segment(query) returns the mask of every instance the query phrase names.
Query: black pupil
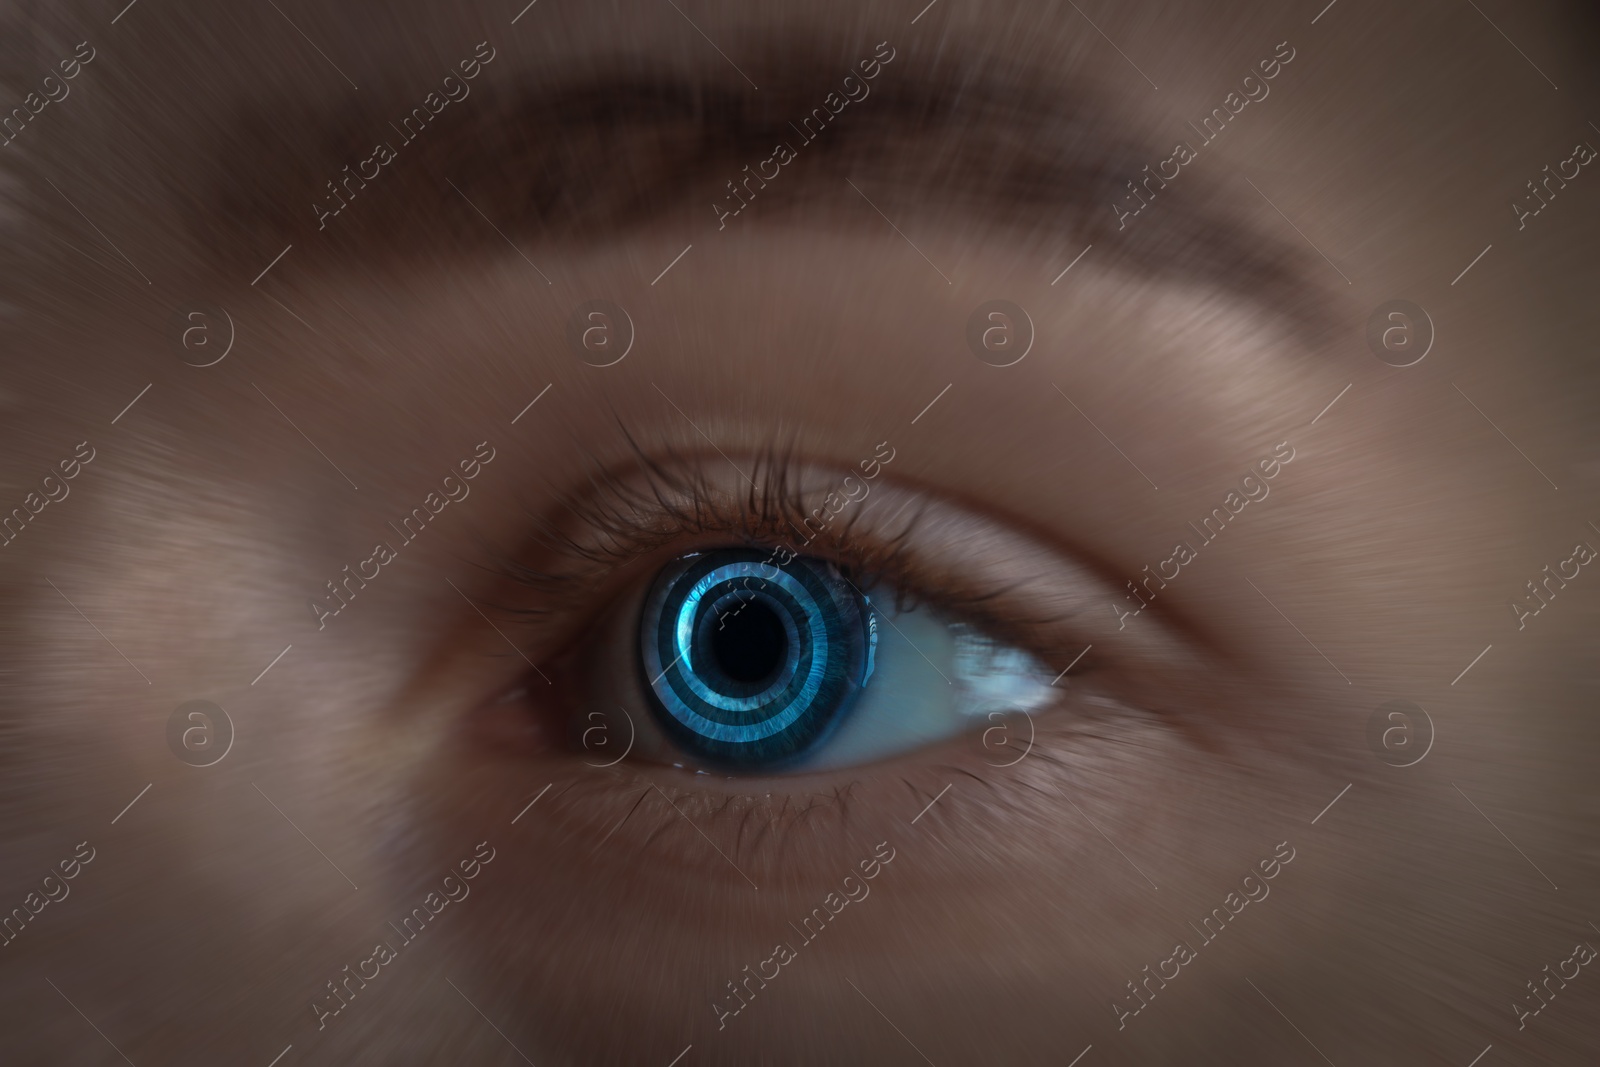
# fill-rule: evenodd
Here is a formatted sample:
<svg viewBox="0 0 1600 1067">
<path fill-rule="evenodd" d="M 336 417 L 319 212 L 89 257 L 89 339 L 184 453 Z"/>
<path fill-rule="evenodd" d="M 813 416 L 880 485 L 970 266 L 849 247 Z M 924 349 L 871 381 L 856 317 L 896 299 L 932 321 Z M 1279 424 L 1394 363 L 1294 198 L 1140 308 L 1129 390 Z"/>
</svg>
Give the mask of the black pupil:
<svg viewBox="0 0 1600 1067">
<path fill-rule="evenodd" d="M 752 598 L 739 606 L 732 606 L 711 632 L 711 651 L 719 667 L 732 680 L 745 683 L 754 683 L 772 676 L 783 662 L 787 641 L 784 626 L 773 608 L 762 600 Z"/>
</svg>

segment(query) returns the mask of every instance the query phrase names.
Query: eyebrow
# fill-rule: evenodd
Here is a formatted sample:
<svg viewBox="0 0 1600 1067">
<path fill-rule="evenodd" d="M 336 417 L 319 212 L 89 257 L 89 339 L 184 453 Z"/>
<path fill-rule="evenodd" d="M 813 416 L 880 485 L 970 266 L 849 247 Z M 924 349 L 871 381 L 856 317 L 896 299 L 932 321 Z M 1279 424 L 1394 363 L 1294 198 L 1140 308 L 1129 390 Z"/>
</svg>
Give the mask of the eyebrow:
<svg viewBox="0 0 1600 1067">
<path fill-rule="evenodd" d="M 667 220 L 717 229 L 717 204 L 734 207 L 729 185 L 756 195 L 729 226 L 806 221 L 857 222 L 865 194 L 900 222 L 974 220 L 1009 229 L 1020 243 L 1065 262 L 1087 245 L 1097 246 L 1096 264 L 1154 278 L 1203 284 L 1254 301 L 1314 331 L 1325 328 L 1327 312 L 1309 253 L 1253 223 L 1238 193 L 1200 167 L 1186 166 L 1137 218 L 1122 223 L 1113 204 L 1130 203 L 1130 187 L 1173 150 L 1154 123 L 1100 83 L 984 60 L 923 62 L 903 48 L 870 82 L 848 61 L 793 46 L 771 53 L 759 93 L 732 71 L 661 66 L 635 55 L 592 64 L 580 80 L 484 67 L 465 99 L 448 105 L 423 128 L 409 117 L 452 68 L 419 85 L 370 91 L 341 105 L 256 102 L 235 113 L 216 143 L 217 176 L 196 223 L 211 247 L 259 250 L 287 241 L 334 260 L 504 249 L 504 242 L 598 243 Z M 849 75 L 869 91 L 822 127 L 812 116 Z M 797 158 L 768 183 L 749 184 L 749 176 L 784 143 Z M 352 171 L 384 142 L 397 156 L 369 182 L 351 181 Z M 335 206 L 347 199 L 349 207 L 320 221 L 313 204 Z"/>
</svg>

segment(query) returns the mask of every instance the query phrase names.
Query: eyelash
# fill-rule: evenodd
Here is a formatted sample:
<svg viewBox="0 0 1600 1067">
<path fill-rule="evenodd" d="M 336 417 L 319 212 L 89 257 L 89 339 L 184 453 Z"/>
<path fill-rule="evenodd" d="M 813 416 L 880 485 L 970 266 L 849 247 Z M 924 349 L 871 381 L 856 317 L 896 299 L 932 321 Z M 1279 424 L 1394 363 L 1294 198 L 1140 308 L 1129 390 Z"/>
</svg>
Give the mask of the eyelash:
<svg viewBox="0 0 1600 1067">
<path fill-rule="evenodd" d="M 719 537 L 749 547 L 828 559 L 857 587 L 892 591 L 897 611 L 930 606 L 1049 661 L 1060 649 L 1040 646 L 1040 629 L 1063 621 L 1060 617 L 1019 618 L 994 606 L 1010 591 L 1006 588 L 962 593 L 934 582 L 923 572 L 915 546 L 922 508 L 890 519 L 896 530 L 888 536 L 863 536 L 857 528 L 863 511 L 853 503 L 842 508 L 808 541 L 795 536 L 813 514 L 822 492 L 802 486 L 802 471 L 808 467 L 791 443 L 770 445 L 759 453 L 734 515 L 727 514 L 726 495 L 715 490 L 703 462 L 673 450 L 651 455 L 628 435 L 641 477 L 630 481 L 609 470 L 597 470 L 590 478 L 592 492 L 565 508 L 579 528 L 576 534 L 552 522 L 542 522 L 530 539 L 529 551 L 543 551 L 554 559 L 544 570 L 511 556 L 497 555 L 491 569 L 528 592 L 532 602 L 508 610 L 532 625 L 565 616 L 583 620 L 572 629 L 582 635 L 611 604 L 594 604 L 593 590 L 615 571 L 689 540 Z M 1074 668 L 1074 676 L 1093 668 L 1092 662 Z"/>
</svg>

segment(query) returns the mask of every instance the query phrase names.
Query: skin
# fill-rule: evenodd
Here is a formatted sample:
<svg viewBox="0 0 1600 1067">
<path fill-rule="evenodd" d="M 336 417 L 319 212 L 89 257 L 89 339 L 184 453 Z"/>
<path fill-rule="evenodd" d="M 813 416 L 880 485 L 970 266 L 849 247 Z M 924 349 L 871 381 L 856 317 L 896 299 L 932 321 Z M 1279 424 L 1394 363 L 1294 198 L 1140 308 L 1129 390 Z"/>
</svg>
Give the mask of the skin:
<svg viewBox="0 0 1600 1067">
<path fill-rule="evenodd" d="M 1520 230 L 1507 203 L 1582 138 L 1586 25 L 1565 9 L 1487 11 L 1538 69 L 1471 10 L 1400 13 L 1349 0 L 1322 13 L 1265 4 L 1127 5 L 1082 14 L 1019 4 L 862 5 L 698 4 L 630 7 L 457 5 L 342 12 L 141 4 L 126 12 L 14 5 L 5 68 L 20 88 L 88 38 L 98 54 L 8 147 L 4 459 L 7 508 L 88 439 L 96 456 L 2 553 L 3 907 L 19 904 L 85 839 L 95 856 L 7 945 L 0 1045 L 8 1062 L 268 1063 L 484 1063 L 704 1063 L 1068 1063 L 1299 1063 L 1398 1063 L 1589 1063 L 1600 1036 L 1587 966 L 1521 1024 L 1514 1008 L 1594 930 L 1593 581 L 1587 567 L 1521 628 L 1509 602 L 1595 530 L 1593 196 L 1584 172 Z M 990 597 L 991 620 L 1057 671 L 1093 646 L 1031 736 L 1021 720 L 879 763 L 815 774 L 724 777 L 617 756 L 627 731 L 628 607 L 667 558 L 739 541 L 739 501 L 774 446 L 795 456 L 810 506 L 885 440 L 895 455 L 851 518 L 864 541 L 893 535 L 902 504 L 928 502 L 910 573 L 933 604 Z M 544 216 L 496 237 L 529 164 L 459 167 L 476 149 L 420 139 L 319 231 L 318 187 L 486 39 L 496 52 L 449 116 L 504 100 L 518 80 L 658 69 L 809 108 L 882 40 L 897 53 L 838 129 L 889 103 L 892 80 L 973 73 L 1048 96 L 1132 143 L 1132 179 L 1286 40 L 1294 60 L 1121 231 L 1109 194 L 1079 208 L 961 183 L 994 125 L 886 129 L 875 150 L 801 162 L 722 229 L 714 209 L 750 152 L 673 185 L 672 129 L 630 128 L 589 157 L 572 129 L 536 141 L 576 148 L 570 225 Z M 538 529 L 602 545 L 575 517 L 613 481 L 640 485 L 642 457 L 702 484 L 706 521 L 583 568 Z M 494 459 L 333 618 L 306 607 L 486 440 Z M 1295 458 L 1134 618 L 1124 591 L 1283 442 Z M 311 1006 L 483 842 L 494 858 L 332 1018 Z M 894 859 L 735 1016 L 726 990 L 881 847 Z M 1400 295 L 1426 307 L 1439 339 L 1414 367 L 1380 363 L 1364 340 L 1372 310 Z M 966 347 L 968 317 L 996 297 L 1027 308 L 1037 339 L 1021 363 L 996 368 Z M 625 360 L 597 368 L 566 341 L 573 309 L 596 298 L 625 306 L 638 335 Z M 190 699 L 223 706 L 236 738 L 212 767 L 175 759 L 167 722 Z M 1425 707 L 1436 737 L 1412 766 L 1369 742 L 1371 719 L 1396 698 Z M 214 366 L 185 346 L 177 310 L 199 301 L 229 312 L 238 341 Z M 1252 883 L 1268 889 L 1208 944 L 1194 925 Z M 379 93 L 388 101 L 331 148 L 311 133 Z M 634 167 L 652 210 L 591 205 Z M 1136 999 L 1126 985 L 1160 969 L 1181 940 L 1196 957 Z M 571 580 L 521 587 L 494 569 L 501 557 Z M 591 709 L 605 714 L 606 745 L 571 746 Z"/>
</svg>

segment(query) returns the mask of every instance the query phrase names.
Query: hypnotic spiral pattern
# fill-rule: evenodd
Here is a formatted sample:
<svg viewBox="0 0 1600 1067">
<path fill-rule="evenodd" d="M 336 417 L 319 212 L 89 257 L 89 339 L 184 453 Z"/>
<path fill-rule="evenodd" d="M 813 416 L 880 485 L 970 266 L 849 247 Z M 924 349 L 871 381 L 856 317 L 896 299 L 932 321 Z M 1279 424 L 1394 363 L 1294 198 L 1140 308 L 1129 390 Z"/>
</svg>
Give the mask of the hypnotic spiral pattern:
<svg viewBox="0 0 1600 1067">
<path fill-rule="evenodd" d="M 871 674 L 877 632 L 872 608 L 827 562 L 797 557 L 781 567 L 772 563 L 770 554 L 746 549 L 727 549 L 685 556 L 664 567 L 646 600 L 641 620 L 641 666 L 657 718 L 667 735 L 697 760 L 745 769 L 770 769 L 798 759 L 817 746 L 840 721 Z"/>
</svg>

